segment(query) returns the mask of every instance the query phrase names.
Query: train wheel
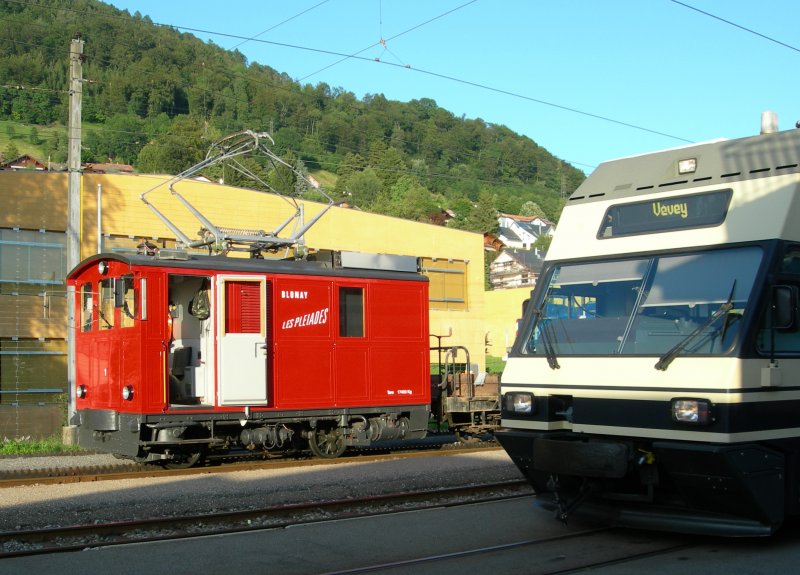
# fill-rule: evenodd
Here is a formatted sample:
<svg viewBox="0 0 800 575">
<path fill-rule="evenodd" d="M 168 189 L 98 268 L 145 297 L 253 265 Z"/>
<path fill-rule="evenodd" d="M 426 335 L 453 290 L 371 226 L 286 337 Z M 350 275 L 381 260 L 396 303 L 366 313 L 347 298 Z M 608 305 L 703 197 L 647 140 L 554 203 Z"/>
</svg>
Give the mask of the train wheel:
<svg viewBox="0 0 800 575">
<path fill-rule="evenodd" d="M 327 428 L 317 427 L 311 431 L 308 441 L 310 449 L 314 455 L 323 458 L 336 458 L 342 455 L 346 448 L 344 437 L 341 431 L 338 427 Z"/>
<path fill-rule="evenodd" d="M 177 451 L 169 459 L 164 459 L 161 463 L 165 469 L 186 469 L 198 464 L 204 459 L 205 453 L 201 450 L 196 451 Z"/>
</svg>

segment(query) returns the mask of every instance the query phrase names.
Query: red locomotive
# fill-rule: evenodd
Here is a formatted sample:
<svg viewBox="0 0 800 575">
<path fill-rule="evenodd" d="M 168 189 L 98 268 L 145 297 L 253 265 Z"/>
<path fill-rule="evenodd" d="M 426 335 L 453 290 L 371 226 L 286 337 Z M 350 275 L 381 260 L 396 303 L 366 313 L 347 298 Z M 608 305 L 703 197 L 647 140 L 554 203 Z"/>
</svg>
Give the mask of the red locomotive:
<svg viewBox="0 0 800 575">
<path fill-rule="evenodd" d="M 76 292 L 75 356 L 76 360 L 76 408 L 79 419 L 78 439 L 80 446 L 140 460 L 159 456 L 170 466 L 193 465 L 209 452 L 222 452 L 243 447 L 262 451 L 310 448 L 319 457 L 337 457 L 349 446 L 366 446 L 377 440 L 425 437 L 430 415 L 428 285 L 412 257 L 335 253 L 325 261 L 291 261 L 195 255 L 184 250 L 162 251 L 132 254 L 103 253 L 86 259 L 69 274 L 68 283 Z"/>
</svg>

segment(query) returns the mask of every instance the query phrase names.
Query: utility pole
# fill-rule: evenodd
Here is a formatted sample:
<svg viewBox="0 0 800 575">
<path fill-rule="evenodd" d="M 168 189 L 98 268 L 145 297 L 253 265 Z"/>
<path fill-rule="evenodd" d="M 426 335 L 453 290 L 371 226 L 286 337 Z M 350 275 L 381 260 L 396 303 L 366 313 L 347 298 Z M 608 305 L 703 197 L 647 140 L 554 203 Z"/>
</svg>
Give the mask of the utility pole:
<svg viewBox="0 0 800 575">
<path fill-rule="evenodd" d="M 70 76 L 68 132 L 68 211 L 67 231 L 67 268 L 72 269 L 80 262 L 80 225 L 81 217 L 80 204 L 81 182 L 81 114 L 83 81 L 82 72 L 84 42 L 79 32 L 71 42 L 70 49 Z M 73 286 L 67 286 L 67 383 L 68 387 L 67 426 L 61 435 L 65 444 L 76 444 L 77 426 L 77 416 L 75 391 L 76 377 L 75 338 L 76 319 L 75 315 L 76 301 L 76 294 Z"/>
</svg>

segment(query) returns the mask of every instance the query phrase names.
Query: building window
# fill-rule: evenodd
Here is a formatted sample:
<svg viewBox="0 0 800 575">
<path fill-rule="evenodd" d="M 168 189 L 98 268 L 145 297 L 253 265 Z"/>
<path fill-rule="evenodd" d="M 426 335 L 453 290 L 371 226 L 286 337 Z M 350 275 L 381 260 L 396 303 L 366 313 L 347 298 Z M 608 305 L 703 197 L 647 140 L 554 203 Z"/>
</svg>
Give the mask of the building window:
<svg viewBox="0 0 800 575">
<path fill-rule="evenodd" d="M 67 354 L 65 341 L 42 338 L 0 338 L 0 404 L 14 406 L 58 404 L 62 401 L 66 388 Z"/>
<path fill-rule="evenodd" d="M 433 258 L 421 258 L 421 270 L 429 278 L 429 299 L 430 309 L 453 311 L 468 309 L 467 292 L 467 263 L 463 261 Z"/>
<path fill-rule="evenodd" d="M 0 229 L 0 282 L 5 283 L 57 285 L 63 285 L 67 271 L 66 244 L 66 234 L 60 233 L 28 230 Z"/>
<path fill-rule="evenodd" d="M 339 335 L 342 337 L 364 337 L 364 292 L 363 288 L 357 287 L 341 287 L 339 290 Z"/>
</svg>

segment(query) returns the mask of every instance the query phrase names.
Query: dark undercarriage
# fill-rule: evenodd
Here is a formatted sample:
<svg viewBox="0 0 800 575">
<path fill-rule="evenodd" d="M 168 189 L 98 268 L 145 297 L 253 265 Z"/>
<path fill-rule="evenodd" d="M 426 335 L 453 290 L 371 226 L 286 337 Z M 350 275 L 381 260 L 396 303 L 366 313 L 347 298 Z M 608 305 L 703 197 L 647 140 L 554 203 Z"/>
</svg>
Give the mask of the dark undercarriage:
<svg viewBox="0 0 800 575">
<path fill-rule="evenodd" d="M 553 512 L 557 518 L 566 521 L 572 514 L 595 519 L 612 525 L 700 534 L 731 536 L 765 536 L 775 532 L 783 522 L 786 514 L 798 512 L 790 502 L 797 499 L 787 495 L 787 485 L 791 485 L 791 462 L 780 448 L 753 443 L 722 445 L 673 441 L 638 441 L 622 438 L 588 437 L 584 434 L 531 432 L 503 429 L 496 433 L 497 439 L 536 490 L 540 506 Z"/>
<path fill-rule="evenodd" d="M 365 446 L 380 440 L 424 438 L 427 431 L 429 411 L 427 406 L 411 405 L 352 410 L 316 410 L 269 412 L 205 412 L 158 414 L 129 414 L 106 410 L 84 410 L 79 412 L 78 441 L 83 448 L 109 452 L 121 457 L 144 461 L 155 457 L 162 458 L 176 466 L 196 465 L 207 453 L 243 449 L 253 452 L 284 452 L 309 449 L 319 457 L 339 457 L 348 446 Z"/>
</svg>

